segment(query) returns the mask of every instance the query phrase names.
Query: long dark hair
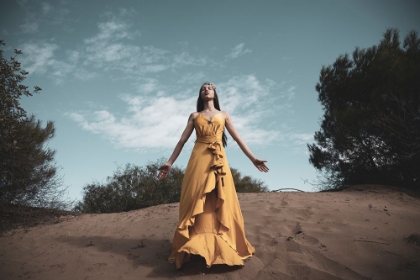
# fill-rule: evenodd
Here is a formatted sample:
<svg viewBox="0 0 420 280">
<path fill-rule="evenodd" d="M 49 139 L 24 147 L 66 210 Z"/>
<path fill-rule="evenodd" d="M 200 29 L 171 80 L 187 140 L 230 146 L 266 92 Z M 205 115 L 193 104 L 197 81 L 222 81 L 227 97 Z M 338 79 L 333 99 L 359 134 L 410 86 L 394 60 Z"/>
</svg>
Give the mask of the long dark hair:
<svg viewBox="0 0 420 280">
<path fill-rule="evenodd" d="M 216 87 L 211 83 L 206 82 L 200 87 L 199 96 L 198 94 L 197 104 L 196 109 L 197 107 L 197 112 L 200 112 L 204 110 L 204 101 L 201 97 L 201 90 L 204 85 L 209 85 L 213 86 L 214 94 L 214 106 L 217 110 L 221 111 L 220 107 L 219 102 L 218 96 L 216 91 Z M 223 134 L 222 138 L 223 146 L 226 147 L 227 145 L 227 137 L 225 133 L 225 130 L 223 130 Z"/>
</svg>

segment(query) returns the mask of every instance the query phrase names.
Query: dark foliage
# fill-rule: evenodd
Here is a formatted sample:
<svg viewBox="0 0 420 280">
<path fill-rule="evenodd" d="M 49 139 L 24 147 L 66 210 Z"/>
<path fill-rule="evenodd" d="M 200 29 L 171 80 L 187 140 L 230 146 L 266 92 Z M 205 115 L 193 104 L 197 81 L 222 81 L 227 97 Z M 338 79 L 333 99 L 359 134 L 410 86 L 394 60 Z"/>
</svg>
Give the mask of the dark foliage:
<svg viewBox="0 0 420 280">
<path fill-rule="evenodd" d="M 398 30 L 388 29 L 379 45 L 364 49 L 356 48 L 351 57 L 347 54 L 339 56 L 333 65 L 322 67 L 319 82 L 316 87 L 324 112 L 320 131 L 315 133 L 316 144 L 308 145 L 310 153 L 310 163 L 324 175 L 321 185 L 323 189 L 335 189 L 357 184 L 379 184 L 394 185 L 418 190 L 420 186 L 420 41 L 416 31 L 411 31 L 405 38 L 401 47 Z"/>
<path fill-rule="evenodd" d="M 15 204 L 39 207 L 59 208 L 65 206 L 63 198 L 64 189 L 61 188 L 61 182 L 54 165 L 54 151 L 46 147 L 48 140 L 54 136 L 54 126 L 52 122 L 48 122 L 46 126 L 42 127 L 41 122 L 33 116 L 27 116 L 26 112 L 20 105 L 19 101 L 22 96 L 29 96 L 33 94 L 22 83 L 28 73 L 21 69 L 21 64 L 14 58 L 22 52 L 15 49 L 15 56 L 8 60 L 3 57 L 3 50 L 0 50 L 0 163 L 0 206 Z M 33 92 L 39 92 L 40 88 L 36 86 Z M 4 46 L 3 40 L 0 45 Z"/>
<path fill-rule="evenodd" d="M 172 167 L 171 171 L 165 180 L 157 180 L 158 169 L 163 163 L 162 159 L 143 167 L 127 164 L 124 169 L 119 168 L 112 177 L 108 177 L 105 184 L 93 183 L 88 185 L 83 188 L 84 195 L 83 200 L 76 205 L 75 210 L 85 213 L 107 213 L 128 211 L 166 203 L 178 202 L 180 198 L 180 192 L 184 171 L 177 167 Z"/>
<path fill-rule="evenodd" d="M 31 227 L 41 225 L 58 223 L 64 219 L 69 219 L 76 215 L 81 215 L 77 212 L 73 212 L 55 208 L 50 208 L 34 207 L 22 205 L 12 204 L 2 205 L 0 213 L 0 236 L 14 229 L 21 228 L 27 229 Z M 62 216 L 67 216 L 66 218 Z"/>
<path fill-rule="evenodd" d="M 158 169 L 165 161 L 161 159 L 144 167 L 128 164 L 123 168 L 119 168 L 112 177 L 108 177 L 105 184 L 95 183 L 86 185 L 83 190 L 83 200 L 78 203 L 73 210 L 84 213 L 104 213 L 123 212 L 147 207 L 167 203 L 179 202 L 180 198 L 184 170 L 175 166 L 173 166 L 167 178 L 159 181 L 157 178 Z M 262 181 L 256 180 L 248 176 L 243 177 L 236 169 L 232 169 L 232 173 L 236 186 L 237 192 L 264 192 L 268 190 Z"/>
<path fill-rule="evenodd" d="M 263 181 L 247 176 L 242 177 L 242 175 L 237 169 L 231 168 L 231 170 L 235 186 L 236 191 L 239 193 L 261 192 L 268 192 L 268 190 L 267 186 L 265 186 Z"/>
</svg>

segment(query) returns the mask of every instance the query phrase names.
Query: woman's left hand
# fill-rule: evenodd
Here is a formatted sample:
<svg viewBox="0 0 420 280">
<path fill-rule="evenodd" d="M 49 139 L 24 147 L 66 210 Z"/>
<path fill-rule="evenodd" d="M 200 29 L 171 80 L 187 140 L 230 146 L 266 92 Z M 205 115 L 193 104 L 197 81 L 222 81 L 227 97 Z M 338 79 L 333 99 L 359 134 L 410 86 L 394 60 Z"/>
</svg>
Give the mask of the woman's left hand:
<svg viewBox="0 0 420 280">
<path fill-rule="evenodd" d="M 158 177 L 159 180 L 165 179 L 168 175 L 171 169 L 172 164 L 166 163 L 165 164 L 158 168 L 159 172 Z"/>
<path fill-rule="evenodd" d="M 257 168 L 259 171 L 264 172 L 268 172 L 269 170 L 269 169 L 265 164 L 266 160 L 255 159 L 254 158 L 253 163 Z"/>
</svg>

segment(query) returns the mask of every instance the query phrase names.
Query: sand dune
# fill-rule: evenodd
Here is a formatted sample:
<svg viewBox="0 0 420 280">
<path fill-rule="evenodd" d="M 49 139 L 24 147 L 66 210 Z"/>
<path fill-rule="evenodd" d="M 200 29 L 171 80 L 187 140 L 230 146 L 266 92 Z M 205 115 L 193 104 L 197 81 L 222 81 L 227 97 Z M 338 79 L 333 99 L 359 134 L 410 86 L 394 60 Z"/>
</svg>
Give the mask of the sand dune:
<svg viewBox="0 0 420 280">
<path fill-rule="evenodd" d="M 195 257 L 181 269 L 176 270 L 174 265 L 167 262 L 171 247 L 171 241 L 177 221 L 178 204 L 162 205 L 120 214 L 84 215 L 75 217 L 63 216 L 60 223 L 12 231 L 0 238 L 0 279 L 146 279 L 364 279 L 420 279 L 420 245 L 404 239 L 415 233 L 420 233 L 420 200 L 395 190 L 365 186 L 341 192 L 305 193 L 275 193 L 239 194 L 248 239 L 256 248 L 256 254 L 245 262 L 245 267 L 214 266 L 208 270 L 201 258 Z"/>
</svg>

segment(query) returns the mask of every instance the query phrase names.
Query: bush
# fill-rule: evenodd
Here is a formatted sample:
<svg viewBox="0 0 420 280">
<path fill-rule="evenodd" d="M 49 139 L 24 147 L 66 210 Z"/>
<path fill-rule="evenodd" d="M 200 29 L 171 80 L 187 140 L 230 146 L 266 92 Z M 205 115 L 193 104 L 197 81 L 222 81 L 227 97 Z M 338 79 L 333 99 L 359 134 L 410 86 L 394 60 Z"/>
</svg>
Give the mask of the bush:
<svg viewBox="0 0 420 280">
<path fill-rule="evenodd" d="M 267 192 L 268 190 L 267 186 L 265 186 L 263 181 L 247 176 L 242 177 L 242 175 L 237 169 L 231 168 L 232 175 L 234 180 L 235 186 L 236 191 L 241 193 L 258 192 Z"/>
<path fill-rule="evenodd" d="M 161 159 L 144 167 L 128 164 L 123 168 L 118 168 L 114 175 L 108 178 L 104 184 L 94 183 L 86 185 L 83 189 L 83 200 L 79 202 L 73 210 L 84 213 L 105 213 L 124 212 L 156 205 L 177 202 L 179 202 L 180 198 L 184 170 L 175 166 L 173 166 L 167 178 L 159 181 L 157 178 L 158 169 L 165 161 Z M 260 180 L 256 180 L 248 176 L 243 177 L 236 169 L 232 169 L 232 173 L 234 180 L 237 192 L 264 192 L 268 191 L 267 187 Z"/>
<path fill-rule="evenodd" d="M 165 161 L 159 160 L 154 163 L 150 163 L 144 167 L 127 164 L 123 170 L 120 166 L 112 177 L 108 177 L 105 184 L 94 183 L 86 185 L 83 189 L 84 194 L 83 200 L 76 205 L 75 210 L 85 213 L 108 213 L 128 211 L 147 207 L 160 204 L 179 202 L 182 181 L 184 174 L 184 170 L 174 166 L 166 179 L 159 181 L 157 178 L 158 169 Z"/>
</svg>

